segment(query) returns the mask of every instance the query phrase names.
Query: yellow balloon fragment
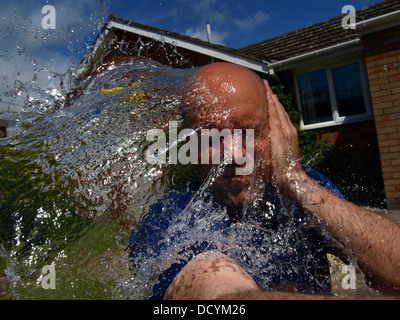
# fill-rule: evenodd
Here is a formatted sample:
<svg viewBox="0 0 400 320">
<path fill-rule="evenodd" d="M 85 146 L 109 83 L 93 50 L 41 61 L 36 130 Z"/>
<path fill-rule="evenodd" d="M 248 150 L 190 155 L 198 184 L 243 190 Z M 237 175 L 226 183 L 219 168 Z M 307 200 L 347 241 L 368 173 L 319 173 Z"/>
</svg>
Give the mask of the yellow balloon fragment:
<svg viewBox="0 0 400 320">
<path fill-rule="evenodd" d="M 101 89 L 102 94 L 103 93 L 108 94 L 115 91 L 119 91 L 125 89 L 124 87 L 114 87 L 116 88 L 106 89 Z"/>
<path fill-rule="evenodd" d="M 109 89 L 101 89 L 101 92 L 105 94 L 109 94 L 113 92 L 120 91 L 126 89 L 137 87 L 140 85 L 140 82 L 135 82 L 131 86 L 124 88 L 126 87 L 116 87 Z M 138 90 L 126 97 L 127 98 L 121 99 L 124 101 L 136 99 L 141 99 L 145 96 L 143 92 Z"/>
</svg>

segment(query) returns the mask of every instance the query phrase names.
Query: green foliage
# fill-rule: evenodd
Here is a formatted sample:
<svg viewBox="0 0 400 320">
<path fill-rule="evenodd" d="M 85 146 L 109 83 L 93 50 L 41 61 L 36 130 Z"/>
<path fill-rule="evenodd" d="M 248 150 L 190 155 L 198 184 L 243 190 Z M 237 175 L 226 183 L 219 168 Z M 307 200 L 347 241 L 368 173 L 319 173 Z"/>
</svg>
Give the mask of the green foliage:
<svg viewBox="0 0 400 320">
<path fill-rule="evenodd" d="M 72 225 L 83 225 L 88 222 L 82 213 L 87 211 L 89 205 L 85 199 L 78 199 L 73 192 L 74 182 L 70 179 L 63 179 L 60 172 L 46 173 L 38 163 L 38 159 L 46 160 L 49 167 L 54 160 L 38 151 L 19 150 L 10 145 L 0 146 L 0 176 L 2 177 L 0 185 L 0 240 L 6 249 L 15 245 L 15 237 L 17 224 L 20 233 L 18 237 L 25 240 L 17 249 L 23 251 L 30 250 L 31 247 L 45 243 L 49 237 L 67 239 L 78 236 L 70 231 L 77 228 L 71 228 Z"/>
<path fill-rule="evenodd" d="M 0 244 L 4 246 L 9 258 L 0 257 L 0 268 L 6 269 L 6 260 L 12 259 L 13 271 L 20 279 L 13 287 L 13 291 L 20 299 L 103 299 L 112 297 L 111 286 L 114 281 L 103 266 L 118 259 L 123 251 L 112 236 L 121 226 L 94 217 L 94 205 L 88 200 L 76 193 L 76 183 L 54 169 L 54 159 L 35 148 L 23 150 L 11 145 L 2 145 L 0 149 Z M 42 266 L 55 263 L 57 275 L 57 290 L 44 290 L 38 282 Z M 0 299 L 12 299 L 8 289 L 4 289 Z M 44 162 L 54 170 L 46 172 L 43 166 Z"/>
</svg>

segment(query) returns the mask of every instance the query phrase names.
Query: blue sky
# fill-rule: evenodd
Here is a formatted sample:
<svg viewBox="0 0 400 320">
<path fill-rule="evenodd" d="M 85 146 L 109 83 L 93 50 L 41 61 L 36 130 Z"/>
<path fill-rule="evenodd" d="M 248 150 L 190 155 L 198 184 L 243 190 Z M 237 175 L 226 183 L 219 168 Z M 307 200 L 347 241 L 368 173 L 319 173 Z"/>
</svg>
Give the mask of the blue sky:
<svg viewBox="0 0 400 320">
<path fill-rule="evenodd" d="M 140 23 L 206 40 L 205 22 L 209 21 L 211 25 L 213 42 L 234 48 L 238 48 L 319 22 L 341 14 L 343 6 L 351 4 L 357 9 L 379 2 L 379 0 L 280 0 L 276 1 L 268 0 L 154 0 L 137 1 L 117 0 L 104 0 L 105 17 L 111 14 Z M 25 83 L 35 79 L 37 83 L 50 87 L 57 82 L 48 73 L 65 73 L 73 58 L 78 63 L 87 45 L 91 44 L 99 29 L 101 20 L 100 0 L 2 0 L 0 7 L 0 86 L 0 111 L 4 110 L 4 102 L 11 98 L 15 100 L 15 83 L 19 81 Z M 43 5 L 53 5 L 56 11 L 56 29 L 43 30 L 41 23 L 44 16 L 41 12 Z"/>
<path fill-rule="evenodd" d="M 268 0 L 199 0 L 179 0 L 122 1 L 104 0 L 106 15 L 112 13 L 126 19 L 130 19 L 134 21 L 163 29 L 206 39 L 205 26 L 206 20 L 210 22 L 213 34 L 213 39 L 217 42 L 233 48 L 238 48 L 316 23 L 341 14 L 342 6 L 350 4 L 359 9 L 381 1 L 375 0 L 306 0 L 299 1 L 293 0 L 280 0 L 276 1 Z"/>
</svg>

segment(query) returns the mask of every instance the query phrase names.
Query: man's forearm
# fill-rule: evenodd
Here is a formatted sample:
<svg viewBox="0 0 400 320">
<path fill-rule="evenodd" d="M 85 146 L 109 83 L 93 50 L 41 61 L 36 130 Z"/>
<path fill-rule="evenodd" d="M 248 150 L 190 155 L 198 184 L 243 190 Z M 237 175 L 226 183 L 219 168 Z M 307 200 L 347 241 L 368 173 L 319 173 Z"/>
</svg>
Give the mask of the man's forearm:
<svg viewBox="0 0 400 320">
<path fill-rule="evenodd" d="M 345 200 L 339 198 L 334 194 L 321 186 L 302 172 L 298 172 L 293 176 L 289 195 L 303 211 L 313 215 L 326 225 L 334 237 L 349 247 L 357 258 L 358 263 L 361 268 L 372 275 L 374 280 L 383 281 L 385 285 L 400 286 L 400 227 L 395 223 L 381 216 L 367 210 L 365 210 Z"/>
</svg>

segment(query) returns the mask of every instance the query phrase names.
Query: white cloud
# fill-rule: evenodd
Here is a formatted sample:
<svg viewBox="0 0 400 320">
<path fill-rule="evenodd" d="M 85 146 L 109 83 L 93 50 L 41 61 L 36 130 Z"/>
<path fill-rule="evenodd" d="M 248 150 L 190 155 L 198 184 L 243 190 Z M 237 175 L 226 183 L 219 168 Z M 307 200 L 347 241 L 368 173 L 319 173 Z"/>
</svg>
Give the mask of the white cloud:
<svg viewBox="0 0 400 320">
<path fill-rule="evenodd" d="M 208 41 L 208 38 L 206 30 L 205 24 L 201 25 L 194 29 L 195 28 L 189 28 L 185 30 L 185 35 L 195 38 L 202 39 L 200 40 Z M 212 43 L 216 44 L 225 45 L 225 39 L 229 37 L 229 33 L 225 31 L 217 31 L 213 30 L 211 25 L 211 37 Z"/>
<path fill-rule="evenodd" d="M 221 25 L 225 23 L 229 17 L 231 12 L 229 6 L 229 1 L 211 0 L 202 0 L 200 1 L 193 1 L 193 14 L 197 15 L 204 21 L 209 20 L 213 24 Z"/>
<path fill-rule="evenodd" d="M 248 32 L 252 32 L 255 28 L 269 20 L 270 16 L 270 15 L 261 11 L 257 11 L 254 15 L 241 19 L 236 19 L 234 20 L 236 25 L 242 30 Z"/>
<path fill-rule="evenodd" d="M 230 35 L 227 29 L 227 25 L 231 10 L 227 1 L 211 0 L 207 0 L 193 1 L 189 2 L 185 0 L 181 0 L 182 5 L 185 5 L 185 10 L 187 13 L 186 19 L 190 19 L 195 22 L 194 26 L 186 28 L 184 34 L 196 38 L 207 41 L 208 39 L 205 25 L 206 21 L 210 21 L 212 36 L 211 34 L 212 43 L 217 44 L 225 45 L 225 41 Z"/>
<path fill-rule="evenodd" d="M 88 46 L 93 40 L 88 38 L 88 33 L 93 39 L 98 31 L 98 24 L 100 17 L 100 6 L 98 0 L 80 1 L 64 0 L 53 3 L 56 10 L 56 29 L 43 30 L 41 23 L 42 19 L 45 15 L 41 11 L 44 4 L 29 0 L 22 1 L 8 1 L 4 4 L 0 18 L 0 63 L 2 67 L 0 71 L 0 112 L 14 111 L 18 109 L 17 105 L 22 105 L 27 100 L 27 95 L 32 96 L 37 92 L 59 87 L 59 79 L 55 74 L 65 74 L 71 65 L 74 54 L 75 61 L 79 63 L 82 44 L 85 40 Z M 92 11 L 99 11 L 97 20 L 93 18 L 88 19 Z M 5 101 L 13 103 L 10 107 Z"/>
</svg>

